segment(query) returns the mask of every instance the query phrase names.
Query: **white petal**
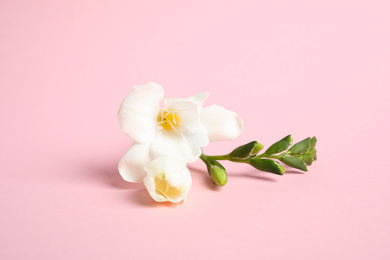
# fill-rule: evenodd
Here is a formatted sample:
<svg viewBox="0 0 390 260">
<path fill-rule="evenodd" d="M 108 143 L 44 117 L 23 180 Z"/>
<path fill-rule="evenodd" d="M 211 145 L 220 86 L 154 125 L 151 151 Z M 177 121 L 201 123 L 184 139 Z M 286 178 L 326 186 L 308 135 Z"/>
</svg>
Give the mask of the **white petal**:
<svg viewBox="0 0 390 260">
<path fill-rule="evenodd" d="M 169 157 L 159 157 L 151 162 L 146 168 L 147 174 L 144 179 L 144 183 L 148 191 L 152 198 L 158 202 L 167 201 L 177 203 L 185 200 L 192 183 L 191 176 L 189 171 L 185 163 L 179 160 Z"/>
<path fill-rule="evenodd" d="M 155 83 L 149 83 L 142 86 L 135 86 L 125 98 L 122 103 L 118 113 L 118 117 L 121 130 L 136 142 L 143 143 L 149 142 L 154 138 L 157 126 L 157 117 L 159 110 L 160 104 L 162 101 L 164 94 L 163 88 L 159 85 Z"/>
<path fill-rule="evenodd" d="M 148 191 L 150 195 L 155 201 L 160 202 L 168 201 L 164 196 L 156 193 L 156 190 L 155 177 L 149 174 L 147 174 L 145 178 L 143 180 L 144 184 Z"/>
<path fill-rule="evenodd" d="M 201 154 L 202 150 L 201 151 L 202 142 L 204 142 L 203 138 L 196 139 L 196 136 L 189 136 L 193 139 L 188 139 L 182 134 L 167 134 L 162 131 L 159 131 L 155 139 L 152 143 L 151 150 L 153 158 L 156 158 L 162 156 L 169 156 L 181 160 L 185 162 L 193 162 L 197 160 Z M 186 134 L 190 135 L 190 131 Z"/>
<path fill-rule="evenodd" d="M 129 150 L 125 154 L 121 159 L 118 165 L 118 169 L 123 179 L 130 182 L 135 182 L 137 183 L 142 181 L 146 174 L 145 166 L 150 163 L 151 159 L 150 152 L 150 144 L 141 144 L 133 143 Z"/>
<path fill-rule="evenodd" d="M 187 130 L 191 131 L 195 131 L 200 125 L 200 113 L 202 105 L 205 100 L 209 95 L 209 93 L 203 93 L 187 98 L 168 98 L 164 100 L 164 105 L 169 109 L 176 111 L 179 115 L 183 125 Z"/>
<path fill-rule="evenodd" d="M 173 98 L 175 99 L 168 98 L 164 100 L 164 105 L 165 105 L 167 109 L 171 109 L 177 113 L 180 119 L 180 131 L 184 128 L 190 131 L 194 131 L 196 129 L 200 126 L 200 109 L 199 109 L 197 104 L 193 102 L 189 101 L 185 99 Z"/>
<path fill-rule="evenodd" d="M 188 143 L 195 147 L 203 147 L 208 145 L 209 144 L 209 140 L 208 135 L 206 128 L 202 125 L 200 125 L 194 132 L 190 132 L 188 131 L 183 134 Z"/>
<path fill-rule="evenodd" d="M 188 100 L 195 103 L 201 107 L 209 95 L 209 93 L 205 92 L 206 93 L 202 93 L 197 95 L 192 96 L 186 99 Z"/>
<path fill-rule="evenodd" d="M 243 124 L 241 119 L 237 113 L 228 110 L 222 107 L 215 105 L 207 107 L 201 109 L 201 124 L 206 128 L 210 142 L 225 140 L 232 140 L 238 137 L 241 133 L 243 129 Z"/>
<path fill-rule="evenodd" d="M 167 98 L 164 102 L 165 105 L 169 105 L 167 104 L 171 102 L 182 101 L 189 101 L 197 105 L 202 106 L 204 102 L 210 94 L 206 92 L 205 93 L 201 93 L 187 98 Z"/>
</svg>

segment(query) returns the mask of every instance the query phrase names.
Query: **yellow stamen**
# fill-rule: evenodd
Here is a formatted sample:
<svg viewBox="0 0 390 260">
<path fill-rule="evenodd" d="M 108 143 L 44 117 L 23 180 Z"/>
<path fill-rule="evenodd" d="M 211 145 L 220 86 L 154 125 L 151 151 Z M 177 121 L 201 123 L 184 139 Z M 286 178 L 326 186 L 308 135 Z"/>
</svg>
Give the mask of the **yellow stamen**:
<svg viewBox="0 0 390 260">
<path fill-rule="evenodd" d="M 155 180 L 156 193 L 166 198 L 167 199 L 175 199 L 179 197 L 180 197 L 181 191 L 175 187 L 170 186 L 170 184 L 164 179 L 164 176 L 162 176 L 163 178 L 155 177 L 154 182 Z"/>
<path fill-rule="evenodd" d="M 171 109 L 169 109 L 161 108 L 160 112 L 157 118 L 158 125 L 163 129 L 169 131 L 177 131 L 177 128 L 180 122 L 180 118 L 178 114 L 174 111 Z"/>
</svg>

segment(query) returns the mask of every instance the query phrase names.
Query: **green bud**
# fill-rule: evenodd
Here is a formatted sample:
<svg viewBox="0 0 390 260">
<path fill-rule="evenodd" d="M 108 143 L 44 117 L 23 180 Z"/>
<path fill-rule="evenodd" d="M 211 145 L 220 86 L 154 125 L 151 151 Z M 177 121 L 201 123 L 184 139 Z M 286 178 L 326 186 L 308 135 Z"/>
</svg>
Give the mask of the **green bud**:
<svg viewBox="0 0 390 260">
<path fill-rule="evenodd" d="M 289 150 L 292 154 L 297 154 L 304 153 L 309 150 L 311 138 L 309 137 L 299 142 L 292 146 Z"/>
<path fill-rule="evenodd" d="M 226 170 L 218 167 L 219 166 L 213 165 L 210 170 L 210 173 L 211 177 L 215 184 L 219 185 L 217 186 L 222 186 L 226 185 L 228 179 L 227 177 Z"/>
<path fill-rule="evenodd" d="M 260 143 L 255 142 L 257 143 L 256 144 L 253 149 L 252 152 L 252 156 L 257 155 L 264 147 L 265 146 Z"/>
<path fill-rule="evenodd" d="M 309 151 L 308 154 L 312 156 L 314 160 L 317 160 L 317 150 L 315 149 L 313 149 Z"/>
<path fill-rule="evenodd" d="M 259 170 L 262 171 L 270 172 L 276 174 L 281 175 L 285 172 L 285 168 L 278 162 L 274 160 L 270 159 L 264 159 L 256 158 L 255 156 L 255 158 L 249 160 L 250 165 Z"/>
<path fill-rule="evenodd" d="M 307 171 L 307 168 L 305 164 L 304 163 L 303 159 L 299 158 L 300 157 L 286 156 L 282 156 L 280 160 L 284 163 L 289 166 L 303 171 Z"/>
<path fill-rule="evenodd" d="M 267 155 L 271 155 L 279 153 L 285 150 L 292 144 L 293 140 L 290 134 L 284 138 L 280 140 L 272 145 L 266 150 L 264 154 Z"/>
<path fill-rule="evenodd" d="M 230 159 L 237 160 L 244 160 L 252 157 L 258 154 L 258 152 L 264 148 L 264 146 L 256 141 L 253 141 L 238 147 L 232 151 L 229 155 Z"/>
<path fill-rule="evenodd" d="M 305 154 L 305 155 L 302 156 L 303 161 L 308 165 L 311 165 L 312 164 L 314 160 L 312 156 L 310 155 Z"/>
<path fill-rule="evenodd" d="M 210 160 L 203 157 L 200 158 L 206 163 L 208 172 L 215 184 L 222 186 L 226 185 L 227 181 L 227 176 L 226 171 L 222 164 L 215 160 Z"/>
</svg>

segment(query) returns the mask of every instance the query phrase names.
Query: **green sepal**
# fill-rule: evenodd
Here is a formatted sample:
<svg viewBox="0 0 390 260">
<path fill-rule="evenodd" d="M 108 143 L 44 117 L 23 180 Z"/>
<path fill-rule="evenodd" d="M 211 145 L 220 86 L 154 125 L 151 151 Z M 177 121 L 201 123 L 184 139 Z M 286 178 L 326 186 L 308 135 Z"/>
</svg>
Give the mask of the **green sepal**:
<svg viewBox="0 0 390 260">
<path fill-rule="evenodd" d="M 303 171 L 307 171 L 307 168 L 302 159 L 297 157 L 289 156 L 282 156 L 280 159 L 282 162 L 291 167 L 296 168 Z"/>
<path fill-rule="evenodd" d="M 285 137 L 272 145 L 265 151 L 264 155 L 270 155 L 279 153 L 285 150 L 290 146 L 293 141 L 291 135 L 289 135 Z"/>
<path fill-rule="evenodd" d="M 278 162 L 274 160 L 270 159 L 266 159 L 254 158 L 249 160 L 250 165 L 257 169 L 262 171 L 274 173 L 279 175 L 283 175 L 284 171 L 285 173 L 285 168 Z"/>
<path fill-rule="evenodd" d="M 210 175 L 211 175 L 211 169 L 214 165 L 214 167 L 218 167 L 224 170 L 225 171 L 226 171 L 223 165 L 217 161 L 216 160 L 212 160 L 208 159 L 206 164 Z"/>
<path fill-rule="evenodd" d="M 292 146 L 289 150 L 291 153 L 292 154 L 297 154 L 304 153 L 309 150 L 311 138 L 309 137 L 299 142 Z"/>
<path fill-rule="evenodd" d="M 247 159 L 256 155 L 257 155 L 258 152 L 264 148 L 264 146 L 256 141 L 253 141 L 241 146 L 240 146 L 235 149 L 229 154 L 229 158 L 231 159 L 238 160 L 242 160 Z"/>
<path fill-rule="evenodd" d="M 318 138 L 315 137 L 311 138 L 310 143 L 309 150 L 314 149 L 316 147 L 317 139 Z"/>
<path fill-rule="evenodd" d="M 302 156 L 303 161 L 308 165 L 311 165 L 313 161 L 314 160 L 312 156 L 310 155 L 305 154 L 305 155 Z"/>
</svg>

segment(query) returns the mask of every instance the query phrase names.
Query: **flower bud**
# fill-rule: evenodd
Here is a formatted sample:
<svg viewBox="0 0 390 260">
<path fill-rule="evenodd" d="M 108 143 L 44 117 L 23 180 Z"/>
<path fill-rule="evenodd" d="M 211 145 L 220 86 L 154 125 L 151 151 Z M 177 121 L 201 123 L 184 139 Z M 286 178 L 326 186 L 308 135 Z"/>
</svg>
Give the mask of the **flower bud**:
<svg viewBox="0 0 390 260">
<path fill-rule="evenodd" d="M 222 186 L 226 185 L 228 179 L 227 177 L 226 170 L 214 165 L 214 166 L 211 167 L 210 173 L 212 180 L 213 178 L 214 183 L 218 185 L 218 186 Z"/>
<path fill-rule="evenodd" d="M 265 146 L 260 143 L 258 143 L 256 142 L 255 146 L 254 146 L 252 151 L 251 154 L 252 155 L 257 155 L 264 147 Z"/>
<path fill-rule="evenodd" d="M 232 151 L 229 155 L 231 159 L 240 160 L 244 160 L 252 157 L 258 154 L 260 150 L 261 150 L 265 147 L 264 146 L 256 141 L 253 141 L 238 147 Z"/>
<path fill-rule="evenodd" d="M 190 171 L 188 169 L 185 163 L 180 160 L 167 156 L 163 156 L 151 161 L 145 168 L 147 173 L 143 180 L 146 188 L 153 199 L 158 202 L 168 201 L 174 203 L 178 203 L 185 200 L 192 183 Z"/>
</svg>

